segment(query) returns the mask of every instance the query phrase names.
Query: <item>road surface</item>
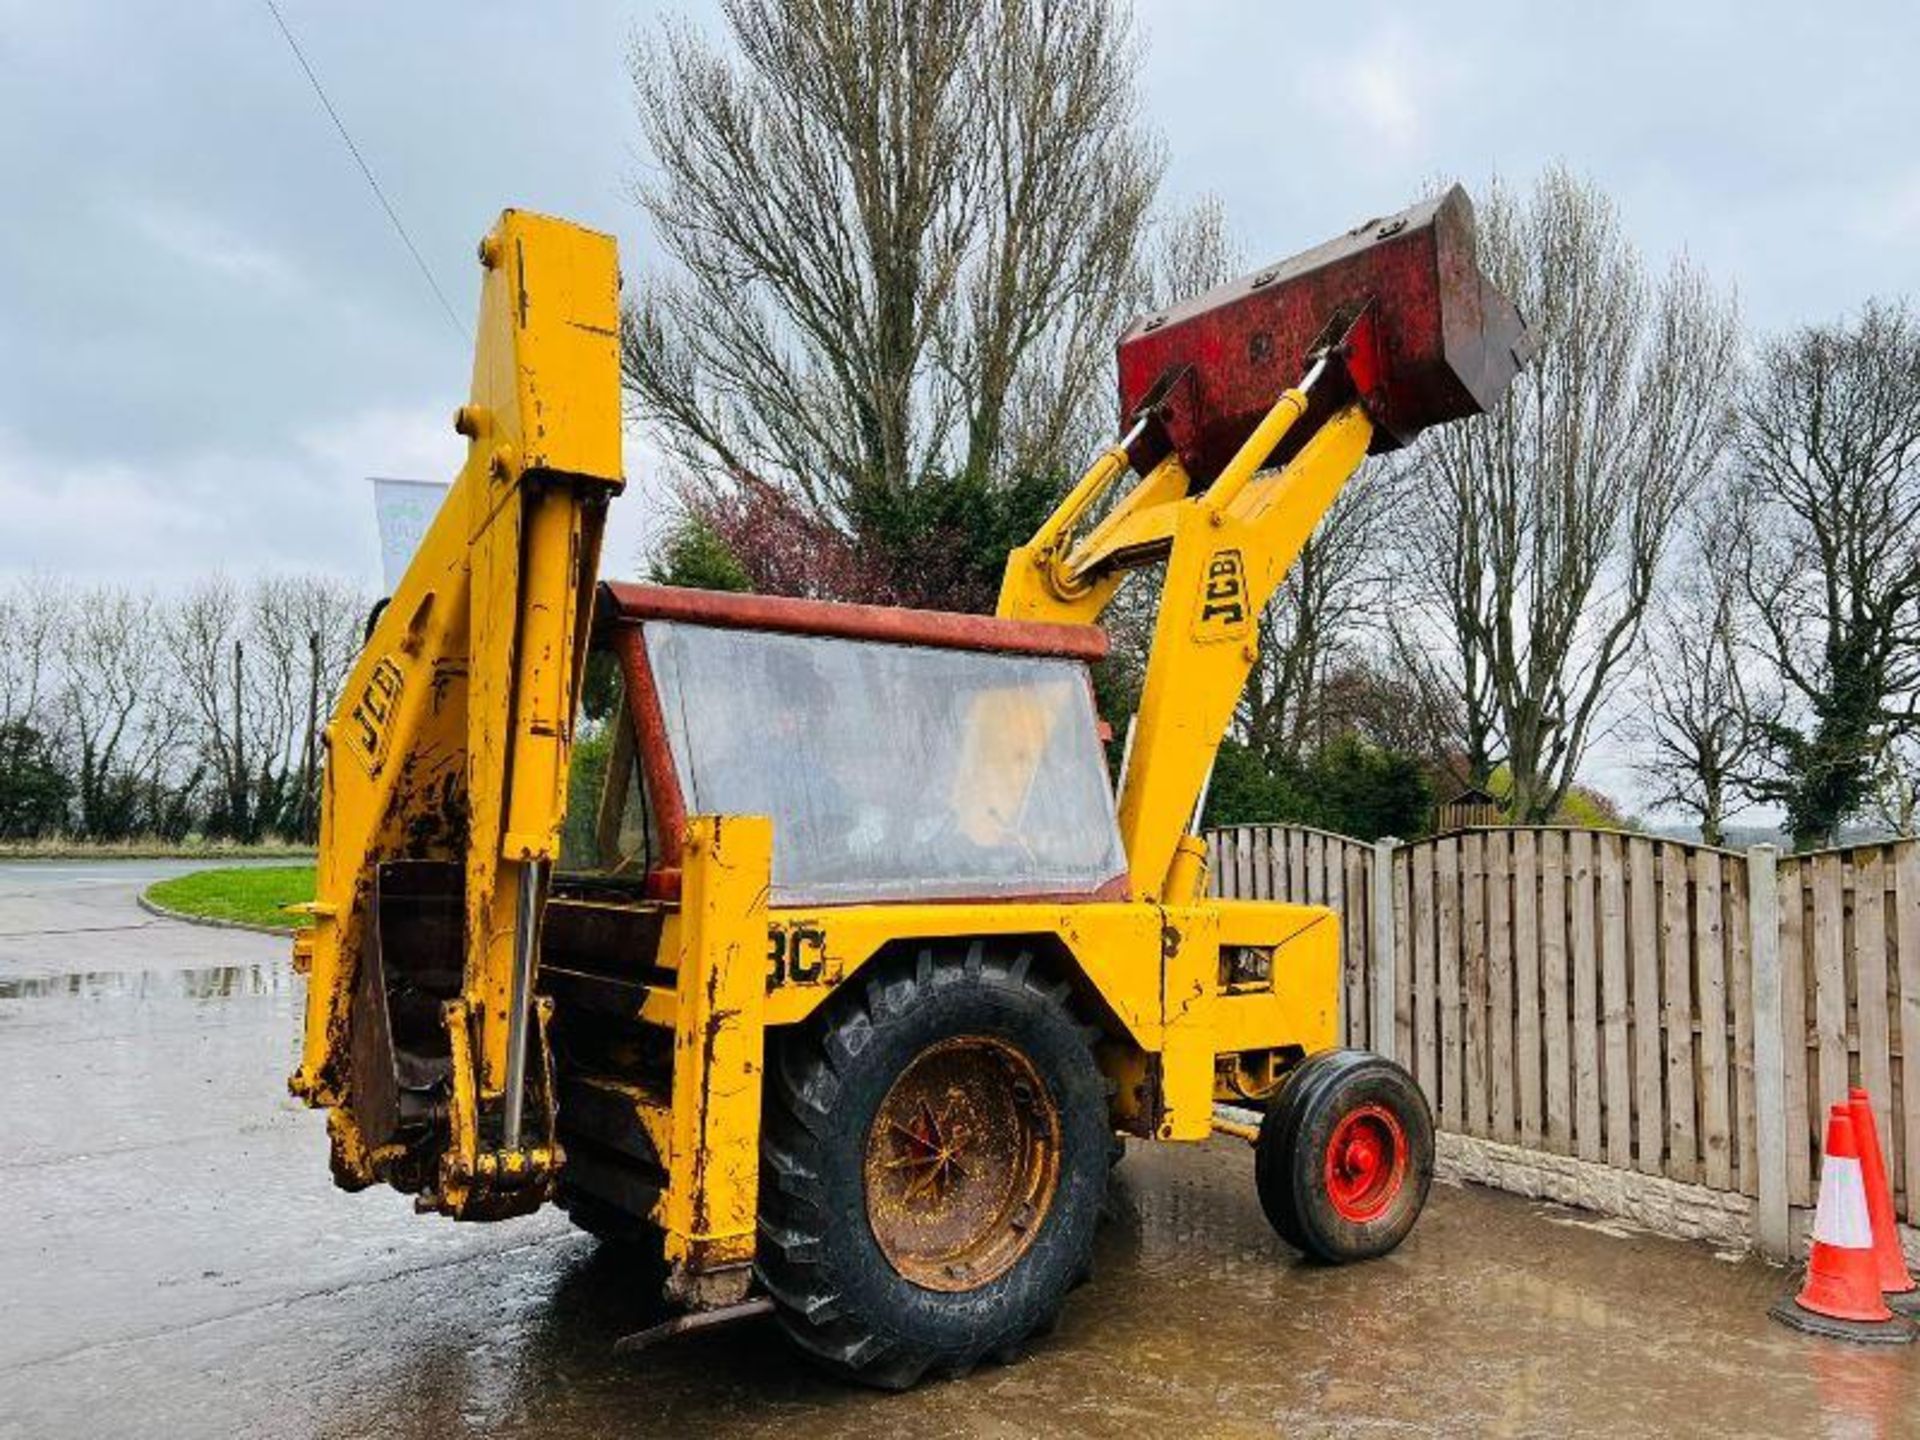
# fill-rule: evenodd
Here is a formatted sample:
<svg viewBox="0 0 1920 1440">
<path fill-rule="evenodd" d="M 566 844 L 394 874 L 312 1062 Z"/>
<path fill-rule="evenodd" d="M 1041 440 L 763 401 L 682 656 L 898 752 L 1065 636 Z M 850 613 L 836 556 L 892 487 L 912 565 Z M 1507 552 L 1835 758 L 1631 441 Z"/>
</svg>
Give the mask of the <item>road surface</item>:
<svg viewBox="0 0 1920 1440">
<path fill-rule="evenodd" d="M 1852 1349 L 1787 1333 L 1764 1318 L 1786 1279 L 1777 1271 L 1516 1197 L 1439 1186 L 1413 1239 L 1388 1260 L 1337 1271 L 1304 1264 L 1271 1235 L 1254 1200 L 1244 1146 L 1138 1147 L 1121 1166 L 1094 1282 L 1075 1295 L 1057 1332 L 1020 1363 L 891 1397 L 841 1388 L 806 1370 L 765 1323 L 681 1341 L 640 1361 L 614 1358 L 610 1339 L 659 1318 L 645 1287 L 554 1213 L 491 1227 L 414 1216 L 401 1196 L 331 1189 L 321 1120 L 287 1098 L 299 1000 L 282 939 L 155 920 L 133 906 L 139 888 L 178 864 L 0 863 L 0 1436 L 337 1437 L 708 1435 L 1218 1436 L 1298 1434 L 1920 1435 L 1920 1353 Z"/>
</svg>

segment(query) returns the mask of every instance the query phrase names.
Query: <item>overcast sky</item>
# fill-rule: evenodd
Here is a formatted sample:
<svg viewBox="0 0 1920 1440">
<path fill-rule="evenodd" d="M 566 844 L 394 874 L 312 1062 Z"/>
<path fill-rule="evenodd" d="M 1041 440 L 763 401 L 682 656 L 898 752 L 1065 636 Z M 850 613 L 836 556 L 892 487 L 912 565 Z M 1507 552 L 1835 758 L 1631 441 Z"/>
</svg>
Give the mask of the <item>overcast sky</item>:
<svg viewBox="0 0 1920 1440">
<path fill-rule="evenodd" d="M 461 455 L 447 418 L 464 396 L 469 351 L 372 200 L 261 1 L 0 3 L 0 578 L 26 570 L 176 583 L 211 569 L 319 568 L 374 581 L 379 569 L 367 475 L 450 476 Z M 1906 3 L 1301 4 L 1270 0 L 1141 0 L 1146 112 L 1169 148 L 1168 201 L 1217 192 L 1252 257 L 1279 257 L 1409 201 L 1434 177 L 1528 179 L 1542 164 L 1564 160 L 1615 195 L 1631 235 L 1653 257 L 1684 249 L 1737 292 L 1757 329 L 1831 318 L 1868 298 L 1913 291 L 1920 244 L 1920 106 L 1912 70 L 1920 49 L 1920 4 Z M 630 274 L 650 263 L 649 234 L 625 193 L 639 161 L 624 67 L 629 35 L 668 12 L 712 25 L 711 5 L 280 2 L 361 149 L 463 317 L 477 295 L 473 244 L 504 204 L 550 210 L 617 233 Z M 607 570 L 634 571 L 649 512 L 642 473 L 618 513 Z"/>
</svg>

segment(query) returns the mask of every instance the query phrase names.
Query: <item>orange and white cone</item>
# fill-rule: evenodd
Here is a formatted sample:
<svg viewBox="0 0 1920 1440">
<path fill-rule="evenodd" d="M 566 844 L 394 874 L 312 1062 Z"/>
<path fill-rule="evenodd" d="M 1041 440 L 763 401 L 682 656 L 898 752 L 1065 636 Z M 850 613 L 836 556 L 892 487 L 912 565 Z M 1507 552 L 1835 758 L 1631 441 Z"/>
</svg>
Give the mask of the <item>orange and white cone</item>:
<svg viewBox="0 0 1920 1440">
<path fill-rule="evenodd" d="M 1776 1304 L 1768 1313 L 1786 1325 L 1814 1334 L 1869 1343 L 1911 1343 L 1917 1336 L 1912 1322 L 1894 1315 L 1882 1299 L 1859 1149 L 1849 1103 L 1835 1103 L 1830 1110 L 1806 1279 L 1799 1293 Z"/>
<path fill-rule="evenodd" d="M 1849 1108 L 1860 1152 L 1879 1286 L 1886 1304 L 1897 1313 L 1912 1315 L 1920 1310 L 1920 1289 L 1907 1266 L 1899 1238 L 1892 1193 L 1877 1132 L 1877 1125 L 1868 1091 L 1854 1086 L 1849 1093 Z"/>
</svg>

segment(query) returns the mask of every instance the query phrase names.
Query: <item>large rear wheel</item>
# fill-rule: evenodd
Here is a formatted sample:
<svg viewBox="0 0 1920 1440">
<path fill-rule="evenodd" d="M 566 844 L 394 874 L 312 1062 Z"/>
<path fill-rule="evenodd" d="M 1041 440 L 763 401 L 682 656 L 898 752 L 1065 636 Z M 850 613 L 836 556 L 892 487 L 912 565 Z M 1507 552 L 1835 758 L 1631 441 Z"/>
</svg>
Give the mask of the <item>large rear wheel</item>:
<svg viewBox="0 0 1920 1440">
<path fill-rule="evenodd" d="M 1418 1219 L 1431 1185 L 1434 1151 L 1432 1112 L 1416 1082 L 1402 1067 L 1371 1052 L 1334 1049 L 1309 1057 L 1285 1082 L 1262 1123 L 1256 1149 L 1256 1184 L 1263 1209 L 1282 1240 L 1323 1261 L 1339 1263 L 1383 1256 L 1401 1243 Z"/>
<path fill-rule="evenodd" d="M 887 1388 L 904 1388 L 928 1373 L 963 1373 L 986 1357 L 1009 1358 L 1027 1337 L 1050 1325 L 1069 1288 L 1086 1270 L 1107 1182 L 1110 1133 L 1104 1085 L 1084 1030 L 1069 1010 L 1067 987 L 1037 974 L 1031 956 L 974 944 L 924 950 L 839 993 L 809 1023 L 773 1037 L 763 1138 L 759 1276 L 789 1337 L 805 1352 L 842 1375 Z"/>
</svg>

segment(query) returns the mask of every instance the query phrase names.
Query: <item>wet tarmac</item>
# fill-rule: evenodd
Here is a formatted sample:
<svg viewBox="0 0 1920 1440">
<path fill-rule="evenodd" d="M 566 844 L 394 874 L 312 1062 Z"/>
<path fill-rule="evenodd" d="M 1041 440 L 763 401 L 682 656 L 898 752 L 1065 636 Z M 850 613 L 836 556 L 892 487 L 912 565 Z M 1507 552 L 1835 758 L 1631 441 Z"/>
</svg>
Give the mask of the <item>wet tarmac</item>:
<svg viewBox="0 0 1920 1440">
<path fill-rule="evenodd" d="M 320 1120 L 286 1098 L 299 998 L 279 939 L 151 920 L 131 900 L 162 865 L 0 864 L 0 1436 L 540 1437 L 643 1435 L 1237 1436 L 1291 1434 L 1920 1436 L 1920 1350 L 1878 1352 L 1807 1340 L 1765 1319 L 1782 1273 L 1513 1196 L 1438 1186 L 1423 1223 L 1398 1254 L 1365 1267 L 1332 1270 L 1303 1263 L 1268 1231 L 1255 1200 L 1244 1146 L 1138 1147 L 1120 1167 L 1095 1279 L 1074 1296 L 1057 1331 L 1020 1363 L 886 1397 L 819 1380 L 764 1322 L 694 1338 L 629 1362 L 609 1353 L 612 1338 L 658 1319 L 647 1280 L 549 1214 L 500 1226 L 465 1226 L 414 1216 L 401 1196 L 331 1189 Z"/>
</svg>

